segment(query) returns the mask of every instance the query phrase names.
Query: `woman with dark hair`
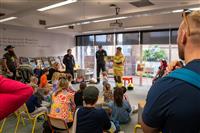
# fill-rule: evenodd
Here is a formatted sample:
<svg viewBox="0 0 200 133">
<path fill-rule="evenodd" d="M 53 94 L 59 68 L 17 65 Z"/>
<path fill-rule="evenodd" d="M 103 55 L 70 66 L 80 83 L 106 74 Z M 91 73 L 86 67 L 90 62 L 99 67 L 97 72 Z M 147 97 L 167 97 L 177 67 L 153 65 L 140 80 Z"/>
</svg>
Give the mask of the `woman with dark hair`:
<svg viewBox="0 0 200 133">
<path fill-rule="evenodd" d="M 168 65 L 166 60 L 162 60 L 161 59 L 160 64 L 159 70 L 158 70 L 156 75 L 153 80 L 153 83 L 158 79 L 164 76 L 166 69 Z"/>
<path fill-rule="evenodd" d="M 77 108 L 78 107 L 82 107 L 83 105 L 83 92 L 87 86 L 86 82 L 81 82 L 80 85 L 79 90 L 75 93 L 74 100 Z"/>
<path fill-rule="evenodd" d="M 124 124 L 129 122 L 130 120 L 130 115 L 129 115 L 131 111 L 131 107 L 127 100 L 123 100 L 125 99 L 123 97 L 124 93 L 122 88 L 116 88 L 114 91 L 114 101 L 113 101 L 109 103 L 108 104 L 108 105 L 111 109 L 112 111 L 111 116 L 111 120 L 115 122 L 113 123 L 119 122 L 119 124 Z"/>
</svg>

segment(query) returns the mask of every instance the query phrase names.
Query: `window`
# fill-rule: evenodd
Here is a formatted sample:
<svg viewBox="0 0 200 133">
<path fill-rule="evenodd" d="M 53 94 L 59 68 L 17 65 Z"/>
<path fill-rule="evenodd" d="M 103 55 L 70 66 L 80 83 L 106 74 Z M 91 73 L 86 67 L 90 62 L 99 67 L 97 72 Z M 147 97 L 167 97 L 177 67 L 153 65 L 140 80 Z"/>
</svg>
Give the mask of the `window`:
<svg viewBox="0 0 200 133">
<path fill-rule="evenodd" d="M 142 44 L 169 44 L 169 31 L 144 31 L 146 32 L 142 32 Z"/>
<path fill-rule="evenodd" d="M 117 45 L 135 45 L 139 44 L 139 33 L 121 33 L 117 34 Z"/>
<path fill-rule="evenodd" d="M 76 46 L 92 46 L 94 43 L 94 35 L 89 35 L 91 36 L 77 36 L 76 39 Z"/>
<path fill-rule="evenodd" d="M 114 34 L 109 34 L 105 35 L 106 34 L 102 35 L 95 35 L 96 39 L 96 40 L 95 44 L 98 45 L 114 45 Z"/>
<path fill-rule="evenodd" d="M 178 30 L 172 30 L 171 33 L 171 44 L 177 44 L 177 40 L 176 42 L 178 34 Z"/>
</svg>

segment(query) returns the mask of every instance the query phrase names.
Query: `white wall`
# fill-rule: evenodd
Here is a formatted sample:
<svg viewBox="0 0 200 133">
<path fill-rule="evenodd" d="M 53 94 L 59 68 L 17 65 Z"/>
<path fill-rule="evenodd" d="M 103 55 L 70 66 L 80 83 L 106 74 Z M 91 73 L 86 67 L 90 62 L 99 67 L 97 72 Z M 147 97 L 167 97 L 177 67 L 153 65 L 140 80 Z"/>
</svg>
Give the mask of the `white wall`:
<svg viewBox="0 0 200 133">
<path fill-rule="evenodd" d="M 55 56 L 61 56 L 65 54 L 68 48 L 72 48 L 75 55 L 75 42 L 74 35 L 72 34 L 65 34 L 53 33 L 46 30 L 42 30 L 30 28 L 13 26 L 9 25 L 0 25 L 0 54 L 1 58 L 4 53 L 5 53 L 4 49 L 7 45 L 11 45 L 15 46 L 15 51 L 18 57 L 20 56 L 27 57 L 34 57 Z"/>
</svg>

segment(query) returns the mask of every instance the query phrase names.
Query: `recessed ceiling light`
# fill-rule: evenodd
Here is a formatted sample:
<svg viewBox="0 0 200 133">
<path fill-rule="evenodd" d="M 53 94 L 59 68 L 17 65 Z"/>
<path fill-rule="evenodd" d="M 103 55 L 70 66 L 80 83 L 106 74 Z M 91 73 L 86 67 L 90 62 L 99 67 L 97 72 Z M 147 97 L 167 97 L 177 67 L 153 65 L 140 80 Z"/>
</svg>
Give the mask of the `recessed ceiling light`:
<svg viewBox="0 0 200 133">
<path fill-rule="evenodd" d="M 131 29 L 143 29 L 152 28 L 154 26 L 139 26 L 137 27 L 132 27 L 124 28 L 128 30 Z"/>
<path fill-rule="evenodd" d="M 44 11 L 48 10 L 59 7 L 69 4 L 76 2 L 78 1 L 76 0 L 67 0 L 62 2 L 61 2 L 48 6 L 38 9 L 36 10 L 40 11 Z"/>
<path fill-rule="evenodd" d="M 47 29 L 51 30 L 52 29 L 56 29 L 68 27 L 70 25 L 62 25 L 58 26 L 48 27 Z"/>
<path fill-rule="evenodd" d="M 92 33 L 103 32 L 102 30 L 97 30 L 95 31 L 86 31 L 81 33 Z"/>
<path fill-rule="evenodd" d="M 191 8 L 189 9 L 195 11 L 200 10 L 200 7 L 195 7 L 197 8 Z"/>
<path fill-rule="evenodd" d="M 0 23 L 1 23 L 12 20 L 17 19 L 17 17 L 7 17 L 9 18 L 0 19 Z"/>
<path fill-rule="evenodd" d="M 123 17 L 118 17 L 105 19 L 97 20 L 91 21 L 95 23 L 98 22 L 102 22 L 116 20 L 125 19 L 129 17 L 127 16 L 121 16 Z"/>
<path fill-rule="evenodd" d="M 88 24 L 92 22 L 89 21 L 85 21 L 87 22 L 82 22 L 79 24 Z"/>
<path fill-rule="evenodd" d="M 183 12 L 183 9 L 178 9 L 180 10 L 173 10 L 172 13 L 176 13 Z"/>
</svg>

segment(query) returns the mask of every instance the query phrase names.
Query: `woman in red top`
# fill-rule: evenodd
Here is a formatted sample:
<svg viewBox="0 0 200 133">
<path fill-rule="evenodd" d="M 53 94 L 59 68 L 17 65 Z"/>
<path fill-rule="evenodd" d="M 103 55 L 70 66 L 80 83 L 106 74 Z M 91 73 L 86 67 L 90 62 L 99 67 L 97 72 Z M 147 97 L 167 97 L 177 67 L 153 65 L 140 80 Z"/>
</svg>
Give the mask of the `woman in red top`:
<svg viewBox="0 0 200 133">
<path fill-rule="evenodd" d="M 31 87 L 20 82 L 19 82 L 9 79 L 6 78 L 1 75 L 0 76 L 0 120 L 1 120 L 6 117 L 10 114 L 17 110 L 20 106 L 24 104 L 32 94 L 33 92 L 33 91 L 32 87 Z"/>
</svg>

